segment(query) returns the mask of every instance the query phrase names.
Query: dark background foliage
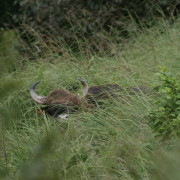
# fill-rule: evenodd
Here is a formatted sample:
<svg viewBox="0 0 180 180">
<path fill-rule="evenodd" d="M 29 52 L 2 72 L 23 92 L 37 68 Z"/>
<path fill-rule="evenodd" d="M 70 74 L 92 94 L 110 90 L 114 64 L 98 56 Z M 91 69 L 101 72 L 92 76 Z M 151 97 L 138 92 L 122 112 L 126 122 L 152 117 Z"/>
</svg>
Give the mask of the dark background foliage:
<svg viewBox="0 0 180 180">
<path fill-rule="evenodd" d="M 102 32 L 111 32 L 112 27 L 118 30 L 119 35 L 124 37 L 128 37 L 127 26 L 128 22 L 126 17 L 131 16 L 138 22 L 146 22 L 158 16 L 176 16 L 178 13 L 180 5 L 179 0 L 132 0 L 127 1 L 123 0 L 75 0 L 40 0 L 8 0 L 1 2 L 0 9 L 1 18 L 0 19 L 0 27 L 5 26 L 12 27 L 22 24 L 28 25 L 35 30 L 45 35 L 50 34 L 63 39 L 73 50 L 77 50 L 78 47 L 77 42 L 77 38 L 82 40 L 87 39 L 89 44 L 92 44 L 92 48 L 96 50 L 101 49 L 102 50 L 108 49 L 108 43 L 105 37 L 99 34 Z"/>
</svg>

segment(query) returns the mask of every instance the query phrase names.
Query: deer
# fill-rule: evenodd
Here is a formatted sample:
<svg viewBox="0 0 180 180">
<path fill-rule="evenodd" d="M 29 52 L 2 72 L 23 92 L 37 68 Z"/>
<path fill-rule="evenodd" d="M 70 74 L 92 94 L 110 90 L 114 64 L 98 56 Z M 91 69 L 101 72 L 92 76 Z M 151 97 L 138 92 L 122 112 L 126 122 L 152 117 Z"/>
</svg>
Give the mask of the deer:
<svg viewBox="0 0 180 180">
<path fill-rule="evenodd" d="M 121 93 L 125 91 L 124 89 L 117 84 L 109 84 L 94 86 L 89 88 L 88 84 L 87 84 L 86 80 L 82 79 L 83 78 L 78 78 L 78 79 L 81 83 L 83 87 L 81 91 L 82 91 L 82 95 L 72 93 L 71 91 L 63 88 L 64 89 L 56 89 L 51 92 L 48 96 L 39 96 L 35 91 L 36 86 L 41 82 L 39 81 L 33 84 L 32 85 L 30 89 L 30 94 L 32 98 L 35 102 L 40 104 L 45 105 L 45 106 L 41 108 L 40 112 L 44 112 L 50 116 L 59 117 L 63 119 L 67 118 L 69 113 L 67 115 L 67 112 L 73 113 L 82 107 L 87 109 L 95 107 L 96 101 L 98 100 L 110 98 L 115 98 L 119 97 L 119 93 Z M 146 91 L 147 87 L 139 87 L 137 88 L 133 87 L 129 89 L 128 90 L 130 94 L 142 91 Z"/>
</svg>

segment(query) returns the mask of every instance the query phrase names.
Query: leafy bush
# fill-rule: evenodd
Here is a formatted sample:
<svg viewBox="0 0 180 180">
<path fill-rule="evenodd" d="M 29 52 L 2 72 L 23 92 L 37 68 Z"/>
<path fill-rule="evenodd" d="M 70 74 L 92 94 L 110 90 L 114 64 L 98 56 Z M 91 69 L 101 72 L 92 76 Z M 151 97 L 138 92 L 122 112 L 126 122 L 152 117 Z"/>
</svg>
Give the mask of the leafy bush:
<svg viewBox="0 0 180 180">
<path fill-rule="evenodd" d="M 159 83 L 161 83 L 157 85 L 155 89 L 158 93 L 158 96 L 149 115 L 149 121 L 152 128 L 159 135 L 161 135 L 165 137 L 176 136 L 180 136 L 180 83 L 171 73 L 167 72 L 166 68 L 162 68 L 160 73 L 157 74 L 159 78 Z"/>
</svg>

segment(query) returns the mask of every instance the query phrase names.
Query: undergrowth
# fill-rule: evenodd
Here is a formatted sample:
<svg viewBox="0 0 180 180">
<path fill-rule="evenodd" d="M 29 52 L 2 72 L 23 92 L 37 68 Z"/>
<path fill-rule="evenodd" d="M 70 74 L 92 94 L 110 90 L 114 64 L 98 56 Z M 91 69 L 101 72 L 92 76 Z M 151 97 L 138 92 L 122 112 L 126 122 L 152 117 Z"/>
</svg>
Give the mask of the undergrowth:
<svg viewBox="0 0 180 180">
<path fill-rule="evenodd" d="M 1 72 L 0 83 L 0 106 L 1 110 L 0 115 L 0 153 L 0 174 L 3 179 L 70 179 L 74 180 L 85 179 L 101 179 L 148 180 L 154 179 L 161 180 L 179 180 L 180 174 L 177 168 L 180 166 L 179 141 L 177 137 L 171 137 L 165 140 L 160 139 L 148 124 L 148 118 L 144 118 L 149 110 L 153 108 L 153 103 L 157 96 L 156 92 L 152 91 L 147 94 L 143 92 L 133 95 L 125 93 L 122 98 L 114 99 L 110 103 L 107 99 L 103 108 L 97 107 L 91 110 L 82 110 L 72 115 L 66 120 L 57 119 L 43 115 L 41 116 L 37 115 L 36 111 L 40 106 L 32 101 L 29 94 L 29 88 L 32 83 L 40 80 L 43 82 L 37 87 L 37 92 L 42 95 L 47 95 L 52 89 L 64 87 L 68 89 L 74 86 L 80 86 L 76 79 L 82 77 L 87 80 L 89 86 L 111 83 L 117 83 L 123 88 L 145 86 L 151 89 L 154 82 L 155 73 L 159 72 L 158 66 L 165 66 L 177 79 L 180 75 L 180 52 L 178 48 L 180 40 L 179 30 L 180 26 L 178 20 L 173 26 L 164 21 L 153 27 L 139 32 L 127 42 L 123 44 L 113 44 L 114 56 L 99 56 L 95 53 L 91 56 L 87 58 L 81 54 L 75 55 L 68 52 L 61 55 L 56 54 L 53 49 L 46 52 L 46 56 L 41 59 L 38 55 L 36 60 L 24 61 L 19 60 L 19 56 L 14 56 L 10 53 L 0 53 L 1 59 L 5 58 L 17 58 L 17 64 L 11 66 L 3 62 L 5 70 Z M 10 42 L 6 48 L 12 48 L 11 52 L 15 50 L 13 44 Z M 165 83 L 172 83 L 172 80 L 167 81 L 168 76 L 165 75 Z M 163 96 L 167 103 L 169 106 L 169 99 Z M 154 123 L 153 129 L 159 128 Z M 159 116 L 162 123 L 164 117 Z M 163 89 L 168 89 L 163 84 Z M 170 108 L 177 108 L 174 105 Z M 175 113 L 179 113 L 178 108 Z"/>
<path fill-rule="evenodd" d="M 154 101 L 154 106 L 149 115 L 149 119 L 151 126 L 154 130 L 160 136 L 166 137 L 166 138 L 170 136 L 179 136 L 180 134 L 180 82 L 171 73 L 167 72 L 167 68 L 162 68 L 159 74 L 158 72 L 157 75 L 159 77 L 159 81 L 155 88 L 156 91 L 158 96 L 157 97 L 155 103 Z"/>
</svg>

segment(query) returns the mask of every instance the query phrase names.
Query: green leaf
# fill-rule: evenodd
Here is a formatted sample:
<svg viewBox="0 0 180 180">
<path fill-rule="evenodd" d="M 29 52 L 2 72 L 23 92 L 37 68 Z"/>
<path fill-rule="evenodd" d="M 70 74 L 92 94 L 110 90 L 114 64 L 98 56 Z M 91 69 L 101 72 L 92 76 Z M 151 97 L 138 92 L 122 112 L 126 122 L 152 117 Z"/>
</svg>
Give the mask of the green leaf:
<svg viewBox="0 0 180 180">
<path fill-rule="evenodd" d="M 165 108 L 163 107 L 159 107 L 160 112 L 161 111 L 165 111 Z"/>
<path fill-rule="evenodd" d="M 179 100 L 175 102 L 177 105 L 180 105 L 180 100 Z"/>
</svg>

